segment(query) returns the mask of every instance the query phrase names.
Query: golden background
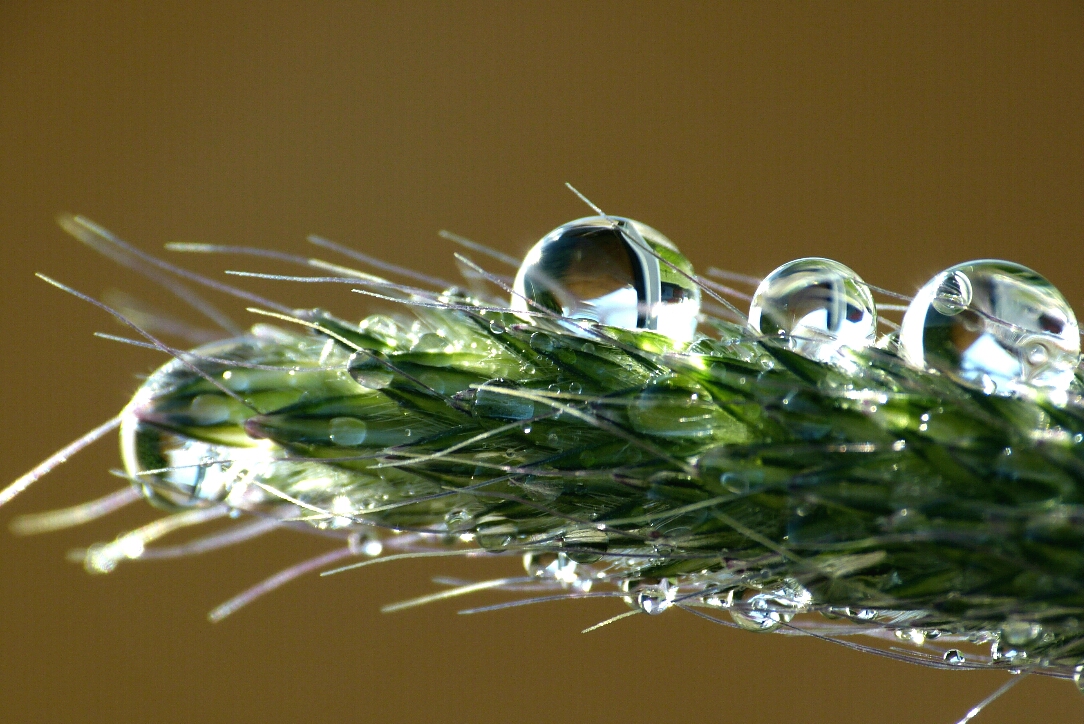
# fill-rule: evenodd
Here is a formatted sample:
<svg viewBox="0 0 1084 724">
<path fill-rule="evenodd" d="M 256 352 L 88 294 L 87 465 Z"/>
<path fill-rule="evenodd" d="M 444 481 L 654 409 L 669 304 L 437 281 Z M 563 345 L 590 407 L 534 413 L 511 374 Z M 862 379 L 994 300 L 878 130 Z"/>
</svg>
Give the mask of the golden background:
<svg viewBox="0 0 1084 724">
<path fill-rule="evenodd" d="M 52 220 L 58 211 L 81 212 L 148 250 L 172 239 L 244 244 L 309 253 L 304 235 L 315 232 L 420 270 L 451 275 L 451 245 L 434 235 L 445 227 L 514 254 L 586 208 L 561 185 L 570 180 L 608 212 L 638 218 L 666 232 L 696 264 L 761 275 L 790 258 L 815 254 L 840 259 L 873 283 L 908 293 L 952 262 L 998 256 L 1037 268 L 1084 310 L 1084 10 L 1079 2 L 832 4 L 515 4 L 25 3 L 0 3 L 0 236 L 3 284 L 0 464 L 4 483 L 116 411 L 160 356 L 90 337 L 92 331 L 120 332 L 108 316 L 33 279 L 39 270 L 94 295 L 118 287 L 177 312 L 156 288 L 65 237 Z M 940 672 L 848 652 L 828 644 L 731 631 L 674 611 L 659 618 L 635 617 L 585 636 L 579 630 L 620 610 L 616 602 L 560 602 L 472 617 L 456 616 L 456 602 L 382 616 L 379 605 L 431 590 L 430 577 L 443 572 L 479 577 L 517 570 L 516 562 L 390 564 L 332 578 L 299 580 L 215 626 L 203 619 L 208 609 L 278 569 L 329 547 L 322 539 L 285 533 L 196 559 L 126 564 L 109 576 L 90 577 L 63 554 L 151 518 L 142 505 L 89 527 L 28 540 L 0 533 L 0 720 L 15 722 L 575 721 L 914 722 L 951 723 L 1001 682 L 1004 675 Z M 99 443 L 0 512 L 0 524 L 18 514 L 78 502 L 117 488 L 115 442 Z M 1080 722 L 1084 700 L 1070 684 L 1032 677 L 988 710 L 978 722 Z M 184 259 L 201 270 L 278 268 L 253 259 Z M 325 292 L 328 306 L 355 318 L 373 307 L 355 295 Z M 293 303 L 314 303 L 312 291 L 267 282 L 254 288 Z"/>
</svg>

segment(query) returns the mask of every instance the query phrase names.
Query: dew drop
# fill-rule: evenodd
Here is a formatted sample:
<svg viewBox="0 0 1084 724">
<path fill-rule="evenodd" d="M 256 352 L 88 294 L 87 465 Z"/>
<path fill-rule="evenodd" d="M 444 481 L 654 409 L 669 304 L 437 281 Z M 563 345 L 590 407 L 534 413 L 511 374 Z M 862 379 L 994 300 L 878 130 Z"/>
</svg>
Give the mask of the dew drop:
<svg viewBox="0 0 1084 724">
<path fill-rule="evenodd" d="M 787 263 L 770 273 L 757 288 L 750 306 L 749 326 L 761 335 L 786 338 L 792 349 L 804 356 L 830 363 L 844 361 L 837 352 L 844 347 L 860 349 L 873 345 L 876 337 L 877 315 L 870 289 L 854 271 L 835 261 L 819 258 L 806 258 Z"/>
<path fill-rule="evenodd" d="M 769 598 L 763 594 L 758 594 L 746 600 L 742 608 L 732 607 L 729 612 L 732 619 L 737 625 L 748 630 L 759 631 L 769 631 L 775 629 L 784 622 L 789 622 L 791 616 L 771 608 Z"/>
<path fill-rule="evenodd" d="M 531 334 L 530 343 L 531 348 L 540 353 L 546 353 L 552 351 L 554 347 L 553 340 L 548 334 L 540 333 Z"/>
<path fill-rule="evenodd" d="M 516 527 L 512 523 L 503 523 L 501 524 L 489 525 L 483 528 L 478 529 L 476 534 L 477 542 L 485 549 L 491 551 L 501 551 L 507 549 L 515 541 Z"/>
<path fill-rule="evenodd" d="M 363 444 L 367 435 L 367 426 L 364 421 L 351 417 L 337 417 L 330 420 L 329 427 L 331 441 L 337 445 L 350 447 Z"/>
<path fill-rule="evenodd" d="M 393 373 L 369 353 L 358 352 L 351 357 L 348 366 L 348 371 L 353 380 L 366 389 L 378 390 L 383 389 L 390 385 L 394 378 Z"/>
<path fill-rule="evenodd" d="M 642 587 L 637 591 L 635 601 L 638 608 L 644 613 L 651 615 L 659 615 L 669 608 L 676 597 L 676 588 L 670 587 L 665 580 L 660 585 L 647 585 Z"/>
<path fill-rule="evenodd" d="M 1036 390 L 1063 397 L 1073 380 L 1080 358 L 1080 342 L 1077 320 L 1066 299 L 1046 279 L 1026 267 L 1006 261 L 982 260 L 958 265 L 938 274 L 921 289 L 906 311 L 900 332 L 900 355 L 911 367 L 936 371 L 990 394 L 1013 395 Z"/>
<path fill-rule="evenodd" d="M 585 320 L 622 328 L 655 330 L 679 342 L 690 342 L 695 332 L 700 304 L 700 290 L 686 275 L 692 275 L 692 266 L 670 241 L 658 231 L 639 222 L 619 217 L 588 217 L 565 224 L 546 235 L 528 252 L 516 276 L 511 303 L 512 309 L 525 316 L 539 306 L 574 320 Z"/>
<path fill-rule="evenodd" d="M 1007 621 L 1002 625 L 1001 630 L 1002 638 L 1007 644 L 1014 645 L 1023 645 L 1031 642 L 1038 638 L 1042 631 L 1042 626 L 1036 622 L 1018 621 Z"/>
<path fill-rule="evenodd" d="M 454 509 L 445 514 L 444 522 L 446 527 L 449 532 L 457 533 L 470 528 L 473 522 L 473 517 L 469 511 L 461 509 Z"/>
<path fill-rule="evenodd" d="M 896 629 L 894 633 L 897 639 L 919 646 L 924 645 L 926 638 L 926 634 L 923 630 L 915 628 Z"/>
</svg>

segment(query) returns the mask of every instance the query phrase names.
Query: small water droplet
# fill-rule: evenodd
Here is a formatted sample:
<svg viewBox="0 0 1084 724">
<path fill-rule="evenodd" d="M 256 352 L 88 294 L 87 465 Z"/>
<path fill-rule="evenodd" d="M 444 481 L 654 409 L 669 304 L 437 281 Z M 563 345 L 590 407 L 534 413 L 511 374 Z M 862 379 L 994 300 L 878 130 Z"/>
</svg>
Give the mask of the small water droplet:
<svg viewBox="0 0 1084 724">
<path fill-rule="evenodd" d="M 378 360 L 368 353 L 357 352 L 353 355 L 348 364 L 348 371 L 351 377 L 360 385 L 368 389 L 378 390 L 386 388 L 394 379 L 394 374 Z"/>
<path fill-rule="evenodd" d="M 944 653 L 943 660 L 947 663 L 953 665 L 959 665 L 967 662 L 964 656 L 958 649 L 950 649 Z"/>
<path fill-rule="evenodd" d="M 500 320 L 495 320 L 490 323 L 489 327 L 490 331 L 494 334 L 501 334 L 506 331 L 506 327 Z"/>
<path fill-rule="evenodd" d="M 515 541 L 516 527 L 512 523 L 503 523 L 502 524 L 488 525 L 477 530 L 476 535 L 478 544 L 487 550 L 492 551 L 499 551 L 507 549 Z"/>
<path fill-rule="evenodd" d="M 329 424 L 330 440 L 337 445 L 347 447 L 355 446 L 363 444 L 367 435 L 367 426 L 364 421 L 351 417 L 336 417 L 331 420 Z"/>
<path fill-rule="evenodd" d="M 636 595 L 636 604 L 642 612 L 651 615 L 659 615 L 669 608 L 675 597 L 676 589 L 668 586 L 665 581 L 661 584 L 656 586 L 645 586 L 639 589 Z"/>
<path fill-rule="evenodd" d="M 706 594 L 701 599 L 704 605 L 714 608 L 729 608 L 733 605 L 734 599 L 735 591 L 732 589 L 725 592 L 714 591 Z"/>
<path fill-rule="evenodd" d="M 453 509 L 444 515 L 444 525 L 452 532 L 459 532 L 472 526 L 474 522 L 474 516 L 469 514 L 468 510 L 458 509 Z"/>
<path fill-rule="evenodd" d="M 755 631 L 770 631 L 791 620 L 792 614 L 778 609 L 773 598 L 770 594 L 756 594 L 742 603 L 740 607 L 736 604 L 728 610 L 733 621 L 743 628 Z"/>
<path fill-rule="evenodd" d="M 547 334 L 539 332 L 531 335 L 530 342 L 531 348 L 541 353 L 546 353 L 552 351 L 554 347 L 553 339 Z"/>
<path fill-rule="evenodd" d="M 896 629 L 894 632 L 897 639 L 908 642 L 914 645 L 919 646 L 924 645 L 927 636 L 923 630 L 915 628 L 905 628 L 903 629 Z"/>
</svg>

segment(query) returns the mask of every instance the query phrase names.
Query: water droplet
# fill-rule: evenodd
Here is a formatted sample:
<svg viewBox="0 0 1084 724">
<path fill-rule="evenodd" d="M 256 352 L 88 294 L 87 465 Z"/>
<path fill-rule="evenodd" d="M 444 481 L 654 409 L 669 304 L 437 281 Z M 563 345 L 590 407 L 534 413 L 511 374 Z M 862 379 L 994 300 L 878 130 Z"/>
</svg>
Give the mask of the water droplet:
<svg viewBox="0 0 1084 724">
<path fill-rule="evenodd" d="M 418 375 L 417 379 L 421 383 L 438 394 L 444 394 L 446 390 L 446 378 L 436 373 L 426 372 Z"/>
<path fill-rule="evenodd" d="M 473 516 L 469 511 L 460 509 L 454 509 L 446 513 L 444 521 L 448 532 L 459 533 L 473 526 Z"/>
<path fill-rule="evenodd" d="M 425 332 L 418 339 L 411 347 L 411 351 L 416 352 L 429 352 L 433 353 L 445 351 L 448 341 L 441 335 L 429 332 Z"/>
<path fill-rule="evenodd" d="M 391 371 L 369 353 L 358 352 L 351 357 L 348 366 L 348 371 L 351 377 L 362 387 L 375 390 L 384 389 L 393 381 L 394 376 Z"/>
<path fill-rule="evenodd" d="M 991 645 L 991 658 L 995 661 L 1021 661 L 1027 658 L 1026 652 L 1015 649 L 998 640 L 994 640 Z"/>
<path fill-rule="evenodd" d="M 774 595 L 769 593 L 759 593 L 744 601 L 740 607 L 736 604 L 729 611 L 731 617 L 734 622 L 743 628 L 755 631 L 771 631 L 783 623 L 787 623 L 793 618 L 793 614 L 778 604 Z"/>
<path fill-rule="evenodd" d="M 981 260 L 958 265 L 937 275 L 921 289 L 907 309 L 900 332 L 901 357 L 914 368 L 935 370 L 989 394 L 1012 395 L 1036 389 L 1063 396 L 1071 383 L 1080 360 L 1080 343 L 1077 319 L 1061 293 L 1039 274 L 1018 264 L 995 260 Z"/>
<path fill-rule="evenodd" d="M 1001 627 L 1001 632 L 1002 638 L 1007 644 L 1014 645 L 1023 645 L 1035 640 L 1042 632 L 1042 626 L 1038 623 L 1023 621 L 1006 621 Z"/>
<path fill-rule="evenodd" d="M 867 621 L 874 620 L 877 616 L 877 612 L 872 609 L 857 609 L 848 607 L 843 609 L 844 615 L 855 620 L 862 621 Z"/>
<path fill-rule="evenodd" d="M 361 547 L 361 552 L 370 557 L 375 557 L 380 555 L 383 551 L 383 545 L 381 541 L 374 538 L 370 538 L 363 543 Z"/>
<path fill-rule="evenodd" d="M 546 353 L 552 351 L 554 347 L 553 339 L 547 334 L 538 332 L 531 335 L 530 342 L 531 348 L 541 353 Z"/>
<path fill-rule="evenodd" d="M 490 331 L 494 334 L 501 334 L 506 331 L 506 327 L 500 320 L 495 320 L 490 323 L 489 327 Z"/>
<path fill-rule="evenodd" d="M 943 660 L 947 663 L 953 665 L 960 665 L 966 662 L 964 655 L 958 649 L 950 649 L 944 653 Z"/>
<path fill-rule="evenodd" d="M 529 251 L 516 276 L 511 304 L 513 310 L 526 314 L 536 309 L 528 301 L 572 319 L 591 321 L 627 329 L 648 329 L 657 331 L 679 342 L 689 342 L 694 335 L 700 306 L 700 290 L 686 275 L 692 275 L 692 266 L 668 239 L 656 230 L 633 220 L 617 217 L 588 217 L 568 223 L 550 232 Z"/>
<path fill-rule="evenodd" d="M 499 551 L 507 549 L 514 541 L 517 530 L 513 523 L 503 523 L 502 524 L 488 525 L 477 530 L 476 535 L 477 541 L 480 546 L 490 551 Z"/>
<path fill-rule="evenodd" d="M 813 594 L 796 580 L 788 577 L 777 590 L 773 592 L 777 602 L 787 605 L 793 608 L 797 611 L 804 609 L 812 603 L 813 599 Z"/>
<path fill-rule="evenodd" d="M 730 608 L 734 602 L 735 591 L 732 589 L 725 592 L 714 591 L 706 594 L 701 599 L 704 605 L 714 608 Z"/>
<path fill-rule="evenodd" d="M 1084 665 L 1079 665 L 1075 667 L 1073 675 L 1073 680 L 1078 689 L 1082 693 L 1084 693 Z"/>
<path fill-rule="evenodd" d="M 364 421 L 351 417 L 337 417 L 330 420 L 329 428 L 331 441 L 340 446 L 349 447 L 363 444 L 367 435 L 367 426 Z"/>
<path fill-rule="evenodd" d="M 894 633 L 897 639 L 919 646 L 924 645 L 926 638 L 926 634 L 923 630 L 915 628 L 896 629 Z"/>
<path fill-rule="evenodd" d="M 763 280 L 754 294 L 748 318 L 750 327 L 761 335 L 786 337 L 795 352 L 825 362 L 843 362 L 838 352 L 841 347 L 861 349 L 873 344 L 876 336 L 877 314 L 870 289 L 854 271 L 835 261 L 818 258 L 807 258 L 790 262 L 776 269 Z"/>
<path fill-rule="evenodd" d="M 543 577 L 547 567 L 557 559 L 557 555 L 549 552 L 528 552 L 523 555 L 523 564 L 525 572 L 529 575 L 535 577 Z"/>
<path fill-rule="evenodd" d="M 643 585 L 637 590 L 635 602 L 641 611 L 649 615 L 657 615 L 662 613 L 671 606 L 676 597 L 677 589 L 673 587 L 665 579 L 656 585 Z"/>
<path fill-rule="evenodd" d="M 191 439 L 144 422 L 132 414 L 122 424 L 120 437 L 125 470 L 139 483 L 144 495 L 155 504 L 169 508 L 184 507 L 225 500 L 240 476 L 259 475 L 274 455 L 269 449 L 260 447 L 233 448 Z M 151 470 L 162 471 L 151 474 L 143 473 Z"/>
</svg>

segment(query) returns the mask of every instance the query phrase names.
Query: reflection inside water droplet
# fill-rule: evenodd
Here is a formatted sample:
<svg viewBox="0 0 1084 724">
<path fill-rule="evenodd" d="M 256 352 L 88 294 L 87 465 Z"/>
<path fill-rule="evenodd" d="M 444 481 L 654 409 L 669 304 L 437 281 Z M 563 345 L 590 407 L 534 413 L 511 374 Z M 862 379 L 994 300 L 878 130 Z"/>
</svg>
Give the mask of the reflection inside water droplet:
<svg viewBox="0 0 1084 724">
<path fill-rule="evenodd" d="M 918 293 L 905 314 L 900 332 L 900 354 L 909 365 L 921 369 L 932 369 L 990 394 L 1011 395 L 1037 390 L 1063 396 L 1072 383 L 1080 357 L 1080 340 L 1076 316 L 1062 295 L 1046 279 L 1026 267 L 1006 261 L 980 260 L 955 266 L 934 277 Z"/>
<path fill-rule="evenodd" d="M 591 321 L 622 328 L 655 330 L 680 342 L 690 341 L 695 331 L 700 304 L 700 290 L 690 278 L 692 266 L 670 241 L 659 232 L 639 222 L 619 217 L 587 217 L 566 224 L 549 233 L 528 252 L 515 278 L 511 308 L 528 317 L 542 308 L 572 319 Z"/>
<path fill-rule="evenodd" d="M 806 258 L 790 262 L 776 269 L 761 282 L 754 295 L 749 311 L 749 326 L 761 335 L 785 337 L 793 349 L 803 355 L 825 362 L 840 362 L 838 350 L 843 347 L 862 350 L 875 342 L 877 319 L 876 309 L 869 288 L 855 272 L 844 265 L 828 259 Z"/>
</svg>

